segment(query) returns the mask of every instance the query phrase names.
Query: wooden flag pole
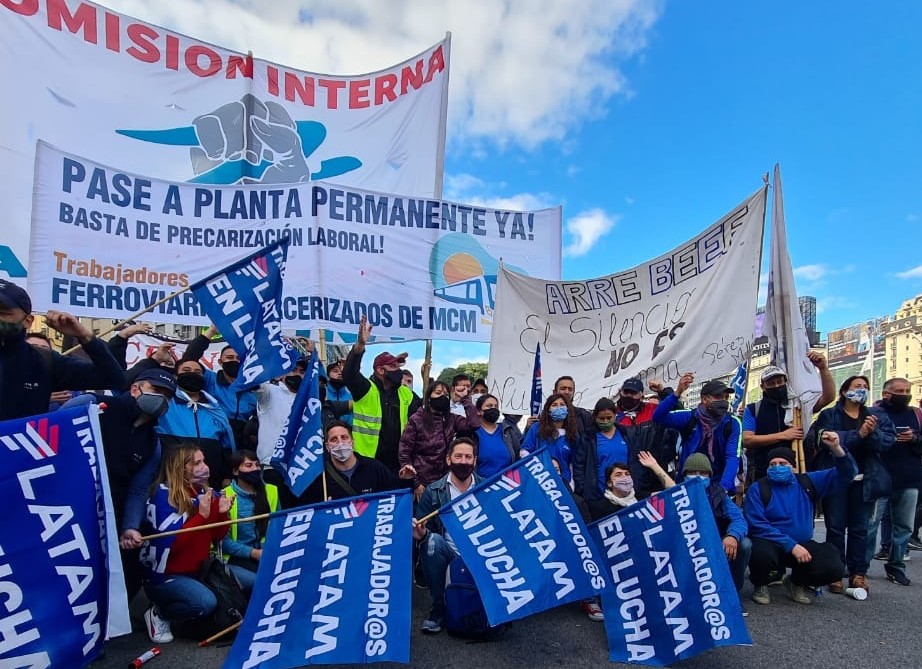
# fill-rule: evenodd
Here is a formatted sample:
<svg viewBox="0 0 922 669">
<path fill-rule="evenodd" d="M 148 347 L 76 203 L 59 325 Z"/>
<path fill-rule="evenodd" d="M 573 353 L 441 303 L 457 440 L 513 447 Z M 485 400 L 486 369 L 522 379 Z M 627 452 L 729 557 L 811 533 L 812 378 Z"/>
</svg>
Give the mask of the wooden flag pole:
<svg viewBox="0 0 922 669">
<path fill-rule="evenodd" d="M 425 356 L 424 361 L 421 367 L 422 383 L 422 396 L 423 398 L 427 397 L 431 369 L 432 347 L 432 339 L 426 339 Z"/>
<path fill-rule="evenodd" d="M 792 440 L 797 461 L 797 473 L 804 473 L 806 470 L 803 443 L 803 439 Z M 803 428 L 802 409 L 796 406 L 793 410 L 793 423 L 792 427 L 797 428 Z"/>
<path fill-rule="evenodd" d="M 141 537 L 140 540 L 145 541 L 158 538 L 219 527 L 269 518 L 272 514 L 266 513 L 242 518 L 238 518 L 209 524 L 153 534 Z"/>
<path fill-rule="evenodd" d="M 238 629 L 242 625 L 243 619 L 222 630 L 202 641 L 198 645 L 199 647 L 203 647 L 220 638 Z"/>
</svg>

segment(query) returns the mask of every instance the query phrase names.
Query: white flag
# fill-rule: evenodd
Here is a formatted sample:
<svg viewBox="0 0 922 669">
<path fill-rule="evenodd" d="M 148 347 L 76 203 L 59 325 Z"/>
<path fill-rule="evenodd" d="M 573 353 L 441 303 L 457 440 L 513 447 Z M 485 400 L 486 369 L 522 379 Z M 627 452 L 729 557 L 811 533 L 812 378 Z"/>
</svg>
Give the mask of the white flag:
<svg viewBox="0 0 922 669">
<path fill-rule="evenodd" d="M 821 379 L 816 368 L 807 357 L 810 346 L 798 301 L 790 258 L 787 245 L 780 166 L 776 164 L 774 171 L 774 182 L 770 268 L 767 299 L 763 332 L 768 336 L 771 350 L 771 364 L 779 367 L 786 371 L 789 394 L 803 409 L 803 426 L 806 431 L 811 421 L 813 406 L 822 393 Z"/>
</svg>

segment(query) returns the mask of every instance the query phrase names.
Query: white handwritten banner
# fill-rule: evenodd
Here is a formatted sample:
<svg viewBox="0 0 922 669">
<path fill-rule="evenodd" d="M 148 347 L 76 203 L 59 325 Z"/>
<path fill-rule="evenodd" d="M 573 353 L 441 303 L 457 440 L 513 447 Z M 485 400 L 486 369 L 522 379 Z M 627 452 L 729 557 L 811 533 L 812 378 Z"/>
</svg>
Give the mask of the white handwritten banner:
<svg viewBox="0 0 922 669">
<path fill-rule="evenodd" d="M 287 235 L 291 237 L 281 314 L 288 328 L 319 328 L 354 333 L 363 314 L 379 336 L 489 342 L 492 327 L 495 290 L 500 257 L 506 266 L 547 277 L 560 277 L 561 209 L 555 208 L 532 212 L 501 211 L 449 202 L 377 193 L 316 182 L 311 184 L 215 186 L 158 180 L 113 169 L 40 143 L 37 150 L 29 286 L 35 310 L 62 309 L 79 315 L 103 318 L 124 318 Z M 192 295 L 187 291 L 157 306 L 146 320 L 202 325 L 208 321 Z"/>
<path fill-rule="evenodd" d="M 546 281 L 505 270 L 501 272 L 496 297 L 497 307 L 491 342 L 489 368 L 491 391 L 499 396 L 502 408 L 518 414 L 528 412 L 535 347 L 540 343 L 543 379 L 554 379 L 564 374 L 574 377 L 577 387 L 576 404 L 591 408 L 598 398 L 612 396 L 627 378 L 640 375 L 645 381 L 658 379 L 673 385 L 683 372 L 692 371 L 702 380 L 731 372 L 749 356 L 753 335 L 753 317 L 756 307 L 766 199 L 766 191 L 762 188 L 702 233 L 668 253 L 629 270 L 588 280 L 570 281 Z"/>
<path fill-rule="evenodd" d="M 0 191 L 7 221 L 0 247 L 0 270 L 13 278 L 25 277 L 34 147 L 38 138 L 131 171 L 179 181 L 222 184 L 247 182 L 289 183 L 328 179 L 362 188 L 432 197 L 443 152 L 450 43 L 448 39 L 402 63 L 368 74 L 345 77 L 305 72 L 218 47 L 112 11 L 91 2 L 75 0 L 4 0 L 0 5 L 0 90 L 5 91 L 0 137 L 5 169 Z"/>
</svg>

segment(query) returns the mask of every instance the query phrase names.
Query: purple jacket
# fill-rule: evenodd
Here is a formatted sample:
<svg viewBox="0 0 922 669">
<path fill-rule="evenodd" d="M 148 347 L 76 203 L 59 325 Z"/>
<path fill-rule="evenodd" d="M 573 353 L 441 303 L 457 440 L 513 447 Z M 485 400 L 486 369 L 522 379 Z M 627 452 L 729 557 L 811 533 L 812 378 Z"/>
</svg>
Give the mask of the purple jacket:
<svg viewBox="0 0 922 669">
<path fill-rule="evenodd" d="M 445 415 L 430 413 L 426 406 L 420 407 L 408 420 L 399 443 L 398 459 L 401 467 L 408 464 L 415 468 L 417 473 L 414 485 L 427 485 L 439 479 L 447 473 L 446 456 L 447 448 L 457 432 L 473 432 L 480 427 L 480 416 L 467 396 L 462 402 L 467 415 L 463 417 L 449 413 Z M 432 429 L 427 429 L 424 422 L 427 412 L 431 418 Z"/>
</svg>

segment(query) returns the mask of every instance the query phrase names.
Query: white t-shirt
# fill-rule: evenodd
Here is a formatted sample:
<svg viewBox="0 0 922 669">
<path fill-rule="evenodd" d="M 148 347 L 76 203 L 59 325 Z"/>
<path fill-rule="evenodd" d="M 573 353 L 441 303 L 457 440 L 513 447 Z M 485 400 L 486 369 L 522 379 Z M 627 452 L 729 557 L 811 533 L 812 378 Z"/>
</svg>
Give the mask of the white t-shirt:
<svg viewBox="0 0 922 669">
<path fill-rule="evenodd" d="M 257 455 L 261 464 L 269 465 L 278 438 L 290 413 L 295 396 L 286 386 L 279 384 L 263 383 L 256 389 L 257 401 L 257 414 L 259 421 Z"/>
</svg>

